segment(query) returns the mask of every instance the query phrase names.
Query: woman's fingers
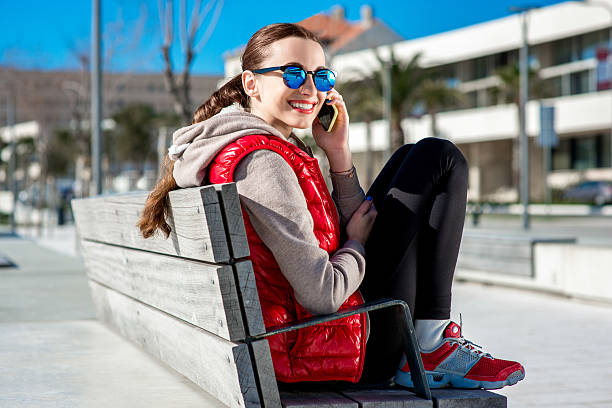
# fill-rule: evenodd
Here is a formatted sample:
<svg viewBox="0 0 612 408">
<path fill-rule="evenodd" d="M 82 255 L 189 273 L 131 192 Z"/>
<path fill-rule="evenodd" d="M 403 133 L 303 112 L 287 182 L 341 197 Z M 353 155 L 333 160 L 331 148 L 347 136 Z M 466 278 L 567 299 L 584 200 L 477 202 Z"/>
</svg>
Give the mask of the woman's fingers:
<svg viewBox="0 0 612 408">
<path fill-rule="evenodd" d="M 359 213 L 363 216 L 368 217 L 372 222 L 375 217 L 376 217 L 377 213 L 373 202 L 369 200 L 364 200 L 358 208 L 357 211 Z"/>
</svg>

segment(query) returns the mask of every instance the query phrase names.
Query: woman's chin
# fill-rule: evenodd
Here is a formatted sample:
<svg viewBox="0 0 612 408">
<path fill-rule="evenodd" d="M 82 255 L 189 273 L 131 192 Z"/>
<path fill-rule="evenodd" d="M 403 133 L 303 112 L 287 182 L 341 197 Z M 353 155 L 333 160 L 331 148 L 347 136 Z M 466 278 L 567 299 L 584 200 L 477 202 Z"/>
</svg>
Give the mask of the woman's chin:
<svg viewBox="0 0 612 408">
<path fill-rule="evenodd" d="M 290 125 L 294 128 L 301 129 L 307 129 L 311 127 L 313 121 L 311 120 L 299 120 L 294 122 Z"/>
</svg>

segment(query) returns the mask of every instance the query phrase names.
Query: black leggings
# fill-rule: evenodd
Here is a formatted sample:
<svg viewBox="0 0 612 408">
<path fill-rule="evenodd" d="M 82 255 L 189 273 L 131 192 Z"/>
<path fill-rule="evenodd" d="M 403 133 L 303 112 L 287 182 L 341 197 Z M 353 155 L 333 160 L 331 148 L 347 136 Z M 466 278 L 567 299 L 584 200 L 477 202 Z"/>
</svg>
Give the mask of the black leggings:
<svg viewBox="0 0 612 408">
<path fill-rule="evenodd" d="M 366 245 L 366 275 L 359 289 L 367 301 L 383 298 L 392 298 L 407 301 L 414 319 L 446 319 L 450 318 L 451 289 L 464 223 L 466 206 L 468 170 L 467 161 L 458 148 L 450 141 L 436 138 L 425 138 L 414 144 L 407 144 L 401 147 L 393 154 L 372 185 L 367 195 L 371 195 L 378 214 Z M 392 377 L 398 368 L 402 353 L 401 324 L 397 311 L 392 309 L 370 312 L 370 336 L 367 343 L 364 371 L 361 382 L 368 383 L 384 381 Z"/>
</svg>

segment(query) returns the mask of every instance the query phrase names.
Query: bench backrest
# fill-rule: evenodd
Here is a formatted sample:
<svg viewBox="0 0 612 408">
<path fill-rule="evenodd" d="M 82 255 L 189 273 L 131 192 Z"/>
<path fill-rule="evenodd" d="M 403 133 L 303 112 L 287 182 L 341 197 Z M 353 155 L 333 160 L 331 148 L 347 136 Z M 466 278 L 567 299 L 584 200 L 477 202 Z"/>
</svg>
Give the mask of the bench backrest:
<svg viewBox="0 0 612 408">
<path fill-rule="evenodd" d="M 232 407 L 281 406 L 267 340 L 245 342 L 245 338 L 265 332 L 252 266 L 248 259 L 249 249 L 237 191 L 234 182 L 172 191 L 169 195 L 171 211 L 167 219 L 172 231 L 168 239 L 159 231 L 154 237 L 143 239 L 136 225 L 144 206 L 148 192 L 137 192 L 73 200 L 72 205 L 97 317 L 191 380 L 223 403 Z"/>
</svg>

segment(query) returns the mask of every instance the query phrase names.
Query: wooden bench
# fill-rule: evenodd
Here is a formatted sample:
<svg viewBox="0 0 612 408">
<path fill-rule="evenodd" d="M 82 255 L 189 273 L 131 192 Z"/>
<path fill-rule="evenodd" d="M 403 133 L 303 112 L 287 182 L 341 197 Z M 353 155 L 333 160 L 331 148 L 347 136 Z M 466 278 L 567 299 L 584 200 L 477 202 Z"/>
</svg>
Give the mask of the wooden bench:
<svg viewBox="0 0 612 408">
<path fill-rule="evenodd" d="M 506 407 L 506 397 L 482 390 L 434 390 L 430 393 L 425 378 L 408 309 L 404 302 L 389 300 L 373 302 L 349 311 L 323 316 L 266 331 L 262 317 L 243 220 L 235 184 L 230 183 L 172 191 L 169 195 L 171 213 L 167 220 L 173 231 L 167 240 L 161 232 L 149 239 L 142 238 L 136 226 L 148 193 L 138 192 L 73 200 L 72 205 L 97 317 L 125 337 L 192 381 L 223 404 L 230 407 L 292 407 L 315 406 L 342 407 L 424 407 L 441 406 Z M 381 307 L 401 307 L 407 318 L 404 341 L 411 369 L 415 376 L 415 392 L 396 388 L 364 389 L 353 386 L 341 387 L 327 385 L 306 390 L 297 388 L 279 390 L 274 373 L 267 337 L 274 334 Z"/>
</svg>

